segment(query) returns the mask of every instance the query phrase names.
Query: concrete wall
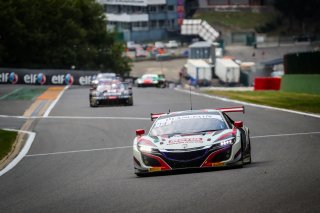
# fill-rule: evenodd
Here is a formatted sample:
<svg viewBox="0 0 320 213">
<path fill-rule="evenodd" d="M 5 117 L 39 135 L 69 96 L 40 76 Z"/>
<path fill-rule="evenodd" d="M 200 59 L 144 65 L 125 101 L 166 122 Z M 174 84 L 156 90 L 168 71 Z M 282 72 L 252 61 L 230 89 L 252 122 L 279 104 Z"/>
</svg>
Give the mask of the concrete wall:
<svg viewBox="0 0 320 213">
<path fill-rule="evenodd" d="M 289 75 L 284 75 L 282 78 L 281 87 L 281 91 L 288 92 L 306 93 L 315 94 L 320 94 L 320 74 L 310 75 L 304 75 L 298 74 L 294 75 L 293 74 Z"/>
</svg>

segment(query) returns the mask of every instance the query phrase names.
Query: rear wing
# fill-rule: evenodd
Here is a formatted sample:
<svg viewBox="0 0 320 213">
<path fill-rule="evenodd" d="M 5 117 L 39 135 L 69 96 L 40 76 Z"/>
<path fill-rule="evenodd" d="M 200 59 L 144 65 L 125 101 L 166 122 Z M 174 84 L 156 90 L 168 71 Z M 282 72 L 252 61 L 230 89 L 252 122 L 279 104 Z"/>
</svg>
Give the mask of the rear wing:
<svg viewBox="0 0 320 213">
<path fill-rule="evenodd" d="M 215 109 L 226 113 L 231 112 L 241 112 L 245 113 L 245 109 L 244 106 L 240 106 L 238 107 L 221 108 L 219 108 Z"/>
<path fill-rule="evenodd" d="M 245 111 L 244 106 L 240 106 L 238 107 L 234 107 L 224 108 L 220 108 L 214 109 L 220 111 L 227 113 L 232 112 L 241 112 L 245 113 Z M 151 121 L 153 121 L 160 117 L 161 115 L 166 114 L 168 113 L 151 113 Z"/>
<path fill-rule="evenodd" d="M 152 121 L 160 117 L 162 115 L 167 113 L 151 113 L 151 121 Z"/>
</svg>

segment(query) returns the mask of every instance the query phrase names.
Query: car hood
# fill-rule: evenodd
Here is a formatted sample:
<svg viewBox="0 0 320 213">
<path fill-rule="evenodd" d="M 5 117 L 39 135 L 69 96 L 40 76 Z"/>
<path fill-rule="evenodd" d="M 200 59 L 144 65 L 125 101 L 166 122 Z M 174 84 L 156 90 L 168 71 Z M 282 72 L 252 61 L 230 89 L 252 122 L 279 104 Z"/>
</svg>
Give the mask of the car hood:
<svg viewBox="0 0 320 213">
<path fill-rule="evenodd" d="M 228 129 L 224 130 L 214 131 L 209 132 L 192 134 L 176 134 L 172 136 L 167 135 L 157 136 L 143 136 L 137 141 L 145 142 L 149 145 L 156 147 L 160 150 L 171 150 L 190 149 L 210 147 L 214 143 L 231 137 L 235 137 L 236 131 L 235 129 Z"/>
</svg>

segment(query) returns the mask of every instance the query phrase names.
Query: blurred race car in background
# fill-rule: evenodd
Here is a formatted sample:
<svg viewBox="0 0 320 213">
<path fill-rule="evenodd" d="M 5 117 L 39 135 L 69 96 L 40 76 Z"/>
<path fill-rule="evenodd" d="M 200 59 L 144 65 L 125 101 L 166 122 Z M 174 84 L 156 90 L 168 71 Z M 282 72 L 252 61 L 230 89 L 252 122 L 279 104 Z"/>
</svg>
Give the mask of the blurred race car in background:
<svg viewBox="0 0 320 213">
<path fill-rule="evenodd" d="M 144 136 L 145 130 L 141 129 L 136 130 L 136 136 L 133 142 L 133 157 L 135 173 L 138 177 L 152 172 L 169 171 L 178 169 L 193 168 L 205 168 L 235 166 L 243 166 L 244 164 L 251 163 L 251 149 L 249 133 L 249 129 L 243 125 L 243 121 L 234 121 L 225 113 L 232 112 L 244 112 L 244 107 L 234 107 L 230 108 L 195 110 L 166 113 L 151 114 L 151 120 L 156 120 L 153 124 L 148 134 Z"/>
<path fill-rule="evenodd" d="M 139 87 L 156 87 L 165 88 L 167 86 L 167 82 L 164 75 L 162 74 L 144 74 L 144 75 L 136 80 L 136 85 Z"/>
<path fill-rule="evenodd" d="M 95 107 L 101 104 L 119 103 L 123 103 L 127 105 L 132 106 L 133 104 L 133 97 L 132 88 L 129 83 L 118 81 L 120 80 L 114 79 L 100 79 L 98 83 L 91 86 L 90 91 L 89 98 L 89 102 L 91 107 Z"/>
</svg>

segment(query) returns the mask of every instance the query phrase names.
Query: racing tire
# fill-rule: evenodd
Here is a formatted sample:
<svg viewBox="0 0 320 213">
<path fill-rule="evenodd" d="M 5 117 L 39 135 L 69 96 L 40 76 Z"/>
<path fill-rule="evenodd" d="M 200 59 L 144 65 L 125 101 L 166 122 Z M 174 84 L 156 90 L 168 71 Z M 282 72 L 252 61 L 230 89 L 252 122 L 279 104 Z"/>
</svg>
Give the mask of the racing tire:
<svg viewBox="0 0 320 213">
<path fill-rule="evenodd" d="M 90 103 L 90 107 L 97 107 L 98 106 L 98 102 L 90 99 L 89 101 Z"/>
<path fill-rule="evenodd" d="M 163 82 L 161 86 L 161 88 L 166 88 L 167 87 L 167 83 L 165 82 Z"/>
<path fill-rule="evenodd" d="M 132 98 L 128 98 L 126 101 L 126 105 L 128 106 L 132 106 L 133 104 L 133 98 L 131 97 Z"/>
<path fill-rule="evenodd" d="M 251 164 L 252 163 L 251 150 L 251 146 L 250 135 L 248 131 L 249 145 L 248 146 L 249 152 L 249 156 L 245 158 L 245 164 Z"/>
<path fill-rule="evenodd" d="M 242 139 L 241 140 L 241 149 L 240 147 L 241 151 L 241 157 L 239 161 L 238 167 L 241 168 L 244 166 L 244 152 L 243 148 Z"/>
<path fill-rule="evenodd" d="M 135 172 L 136 176 L 141 177 L 147 177 L 148 175 L 148 173 L 136 173 Z"/>
</svg>

